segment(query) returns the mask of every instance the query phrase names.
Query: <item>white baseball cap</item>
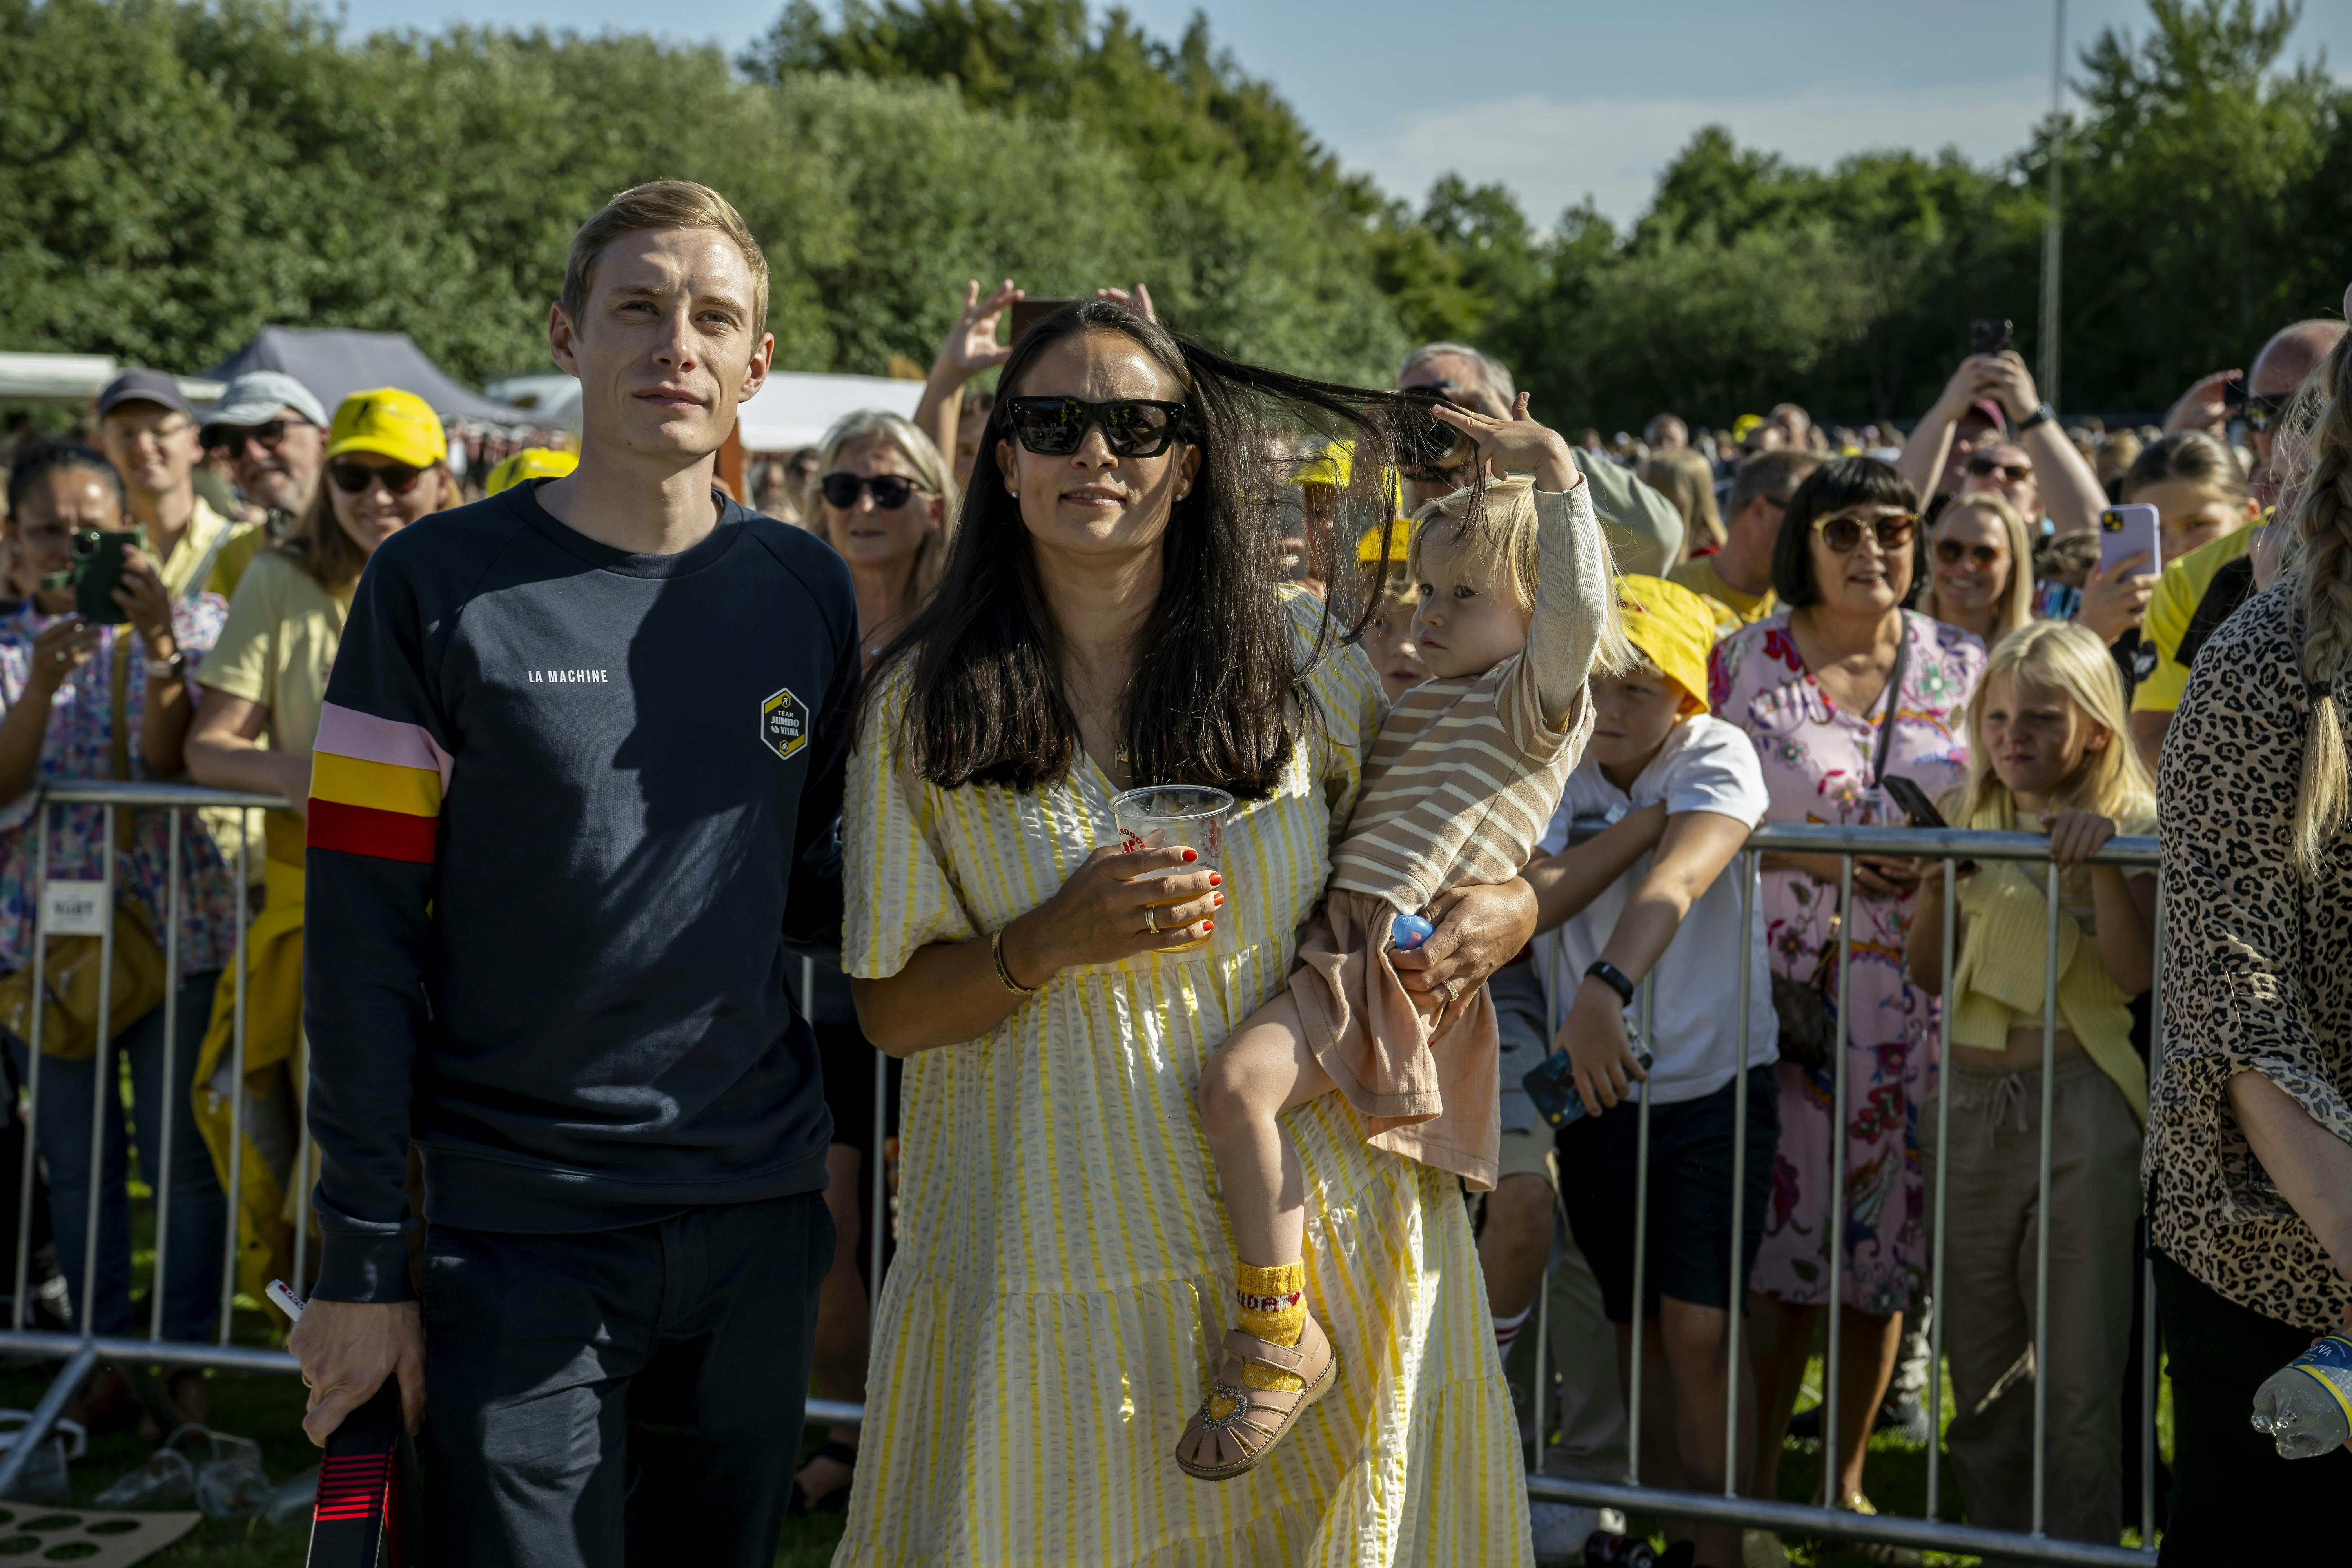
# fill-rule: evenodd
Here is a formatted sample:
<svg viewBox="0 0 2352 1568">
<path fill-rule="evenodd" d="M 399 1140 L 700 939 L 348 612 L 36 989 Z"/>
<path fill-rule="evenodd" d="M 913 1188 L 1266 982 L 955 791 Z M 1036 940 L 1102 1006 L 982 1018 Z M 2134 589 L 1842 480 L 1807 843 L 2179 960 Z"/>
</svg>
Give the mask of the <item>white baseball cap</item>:
<svg viewBox="0 0 2352 1568">
<path fill-rule="evenodd" d="M 257 426 L 279 416 L 279 409 L 290 409 L 313 425 L 325 426 L 329 419 L 320 400 L 295 377 L 282 372 L 262 370 L 245 373 L 233 379 L 224 389 L 215 407 L 205 419 L 205 426 Z"/>
</svg>

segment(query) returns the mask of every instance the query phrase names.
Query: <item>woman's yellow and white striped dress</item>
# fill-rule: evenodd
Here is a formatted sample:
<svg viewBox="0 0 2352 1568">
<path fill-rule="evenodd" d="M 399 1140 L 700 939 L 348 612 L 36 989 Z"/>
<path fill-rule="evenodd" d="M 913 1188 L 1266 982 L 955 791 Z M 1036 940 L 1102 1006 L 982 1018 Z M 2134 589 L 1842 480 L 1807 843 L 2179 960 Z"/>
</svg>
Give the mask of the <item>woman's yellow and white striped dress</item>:
<svg viewBox="0 0 2352 1568">
<path fill-rule="evenodd" d="M 836 1564 L 1515 1564 L 1530 1557 L 1522 1466 L 1469 1227 L 1455 1177 L 1370 1148 L 1345 1100 L 1327 1095 L 1286 1121 L 1307 1173 L 1306 1256 L 1311 1300 L 1339 1352 L 1339 1380 L 1258 1470 L 1223 1483 L 1189 1479 L 1170 1458 L 1233 1320 L 1233 1257 L 1193 1099 L 1204 1058 L 1287 979 L 1297 930 L 1323 893 L 1335 827 L 1345 827 L 1380 713 L 1378 680 L 1359 650 L 1331 648 L 1311 679 L 1322 721 L 1308 724 L 1277 793 L 1237 809 L 1222 865 L 1227 902 L 1207 949 L 1061 973 L 986 1037 L 911 1058 L 903 1093 L 899 1251 L 879 1303 L 857 1479 Z M 989 785 L 944 792 L 914 774 L 898 747 L 904 667 L 886 681 L 848 775 L 846 966 L 854 976 L 890 976 L 923 944 L 990 932 L 1046 900 L 1096 846 L 1114 840 L 1108 779 L 1085 758 L 1059 786 L 1025 794 Z"/>
</svg>

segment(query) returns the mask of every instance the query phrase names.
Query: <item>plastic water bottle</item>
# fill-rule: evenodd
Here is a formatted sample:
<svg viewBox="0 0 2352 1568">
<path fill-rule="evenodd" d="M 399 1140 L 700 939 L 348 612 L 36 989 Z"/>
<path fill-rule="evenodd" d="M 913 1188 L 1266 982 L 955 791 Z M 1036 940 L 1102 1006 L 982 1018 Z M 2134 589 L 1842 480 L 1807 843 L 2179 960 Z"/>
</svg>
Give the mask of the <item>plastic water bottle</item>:
<svg viewBox="0 0 2352 1568">
<path fill-rule="evenodd" d="M 1391 924 L 1391 946 L 1393 951 L 1413 951 L 1422 947 L 1433 932 L 1433 925 L 1424 918 L 1412 914 L 1399 914 L 1393 918 Z"/>
<path fill-rule="evenodd" d="M 2254 1395 L 2252 1423 L 2255 1428 L 2272 1436 L 2279 1456 L 2291 1459 L 2314 1458 L 2339 1447 L 2352 1433 L 2352 1338 L 2331 1333 L 2266 1380 Z"/>
</svg>

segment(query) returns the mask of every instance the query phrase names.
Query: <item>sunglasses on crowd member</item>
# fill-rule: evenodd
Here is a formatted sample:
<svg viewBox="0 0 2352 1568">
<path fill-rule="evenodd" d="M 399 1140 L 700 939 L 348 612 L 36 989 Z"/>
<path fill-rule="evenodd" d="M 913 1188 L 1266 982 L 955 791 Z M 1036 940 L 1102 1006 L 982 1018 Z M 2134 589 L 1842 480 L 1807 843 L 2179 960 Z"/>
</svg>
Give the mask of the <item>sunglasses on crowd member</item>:
<svg viewBox="0 0 2352 1568">
<path fill-rule="evenodd" d="M 1934 546 L 1937 560 L 1945 565 L 1957 566 L 1966 559 L 1981 570 L 1989 570 L 2001 560 L 2004 552 L 1998 546 L 1981 542 L 1970 545 L 1953 540 L 1939 540 Z"/>
<path fill-rule="evenodd" d="M 1460 406 L 1447 394 L 1455 387 L 1451 381 L 1420 384 L 1398 393 L 1407 410 L 1398 425 L 1395 440 L 1398 466 L 1404 478 L 1423 482 L 1437 482 L 1452 478 L 1464 448 L 1471 443 L 1466 434 L 1434 418 L 1429 410 L 1440 405 L 1451 407 Z"/>
<path fill-rule="evenodd" d="M 2284 414 L 2293 400 L 2293 394 L 2271 395 L 2249 395 L 2245 404 L 2243 416 L 2248 430 L 2256 433 L 2269 433 L 2279 427 Z"/>
<path fill-rule="evenodd" d="M 889 511 L 906 506 L 916 490 L 928 489 L 919 481 L 898 475 L 858 476 L 843 470 L 825 475 L 821 482 L 821 493 L 827 503 L 844 511 L 856 506 L 861 493 L 870 494 L 877 510 Z"/>
<path fill-rule="evenodd" d="M 1819 518 L 1812 521 L 1812 529 L 1829 550 L 1837 554 L 1850 553 L 1860 546 L 1866 531 L 1874 534 L 1880 552 L 1888 554 L 1909 546 L 1917 520 L 1916 514 L 1899 513 L 1866 521 L 1845 513 Z"/>
<path fill-rule="evenodd" d="M 2004 482 L 2018 483 L 2033 477 L 2033 468 L 2030 463 L 2001 463 L 1987 454 L 1970 458 L 1967 465 L 1968 473 L 1982 478 L 1998 474 Z"/>
<path fill-rule="evenodd" d="M 289 428 L 299 425 L 307 426 L 307 422 L 278 418 L 255 426 L 207 425 L 200 430 L 200 442 L 208 450 L 226 449 L 232 453 L 241 453 L 248 439 L 272 450 L 278 447 Z"/>
<path fill-rule="evenodd" d="M 410 465 L 393 463 L 376 466 L 337 460 L 325 465 L 329 478 L 338 489 L 352 495 L 363 495 L 380 482 L 392 495 L 405 495 L 414 489 L 424 470 Z"/>
<path fill-rule="evenodd" d="M 1065 396 L 1024 396 L 1007 400 L 1005 420 L 1021 446 L 1036 456 L 1059 457 L 1076 454 L 1089 429 L 1099 426 L 1110 451 L 1125 458 L 1155 457 L 1164 452 L 1182 435 L 1184 408 L 1181 403 L 1142 399 L 1121 399 L 1099 403 Z"/>
</svg>

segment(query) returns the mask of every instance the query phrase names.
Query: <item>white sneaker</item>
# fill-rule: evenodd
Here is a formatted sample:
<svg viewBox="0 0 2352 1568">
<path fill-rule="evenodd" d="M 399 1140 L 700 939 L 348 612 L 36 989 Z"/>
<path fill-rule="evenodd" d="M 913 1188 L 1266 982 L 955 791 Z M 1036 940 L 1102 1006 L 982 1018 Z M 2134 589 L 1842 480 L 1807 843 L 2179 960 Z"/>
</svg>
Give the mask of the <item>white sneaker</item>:
<svg viewBox="0 0 2352 1568">
<path fill-rule="evenodd" d="M 1580 1505 L 1535 1501 L 1530 1504 L 1530 1522 L 1534 1561 L 1538 1568 L 1571 1568 L 1582 1563 L 1584 1544 L 1593 1532 L 1605 1527 L 1603 1510 Z M 1617 1528 L 1622 1532 L 1622 1520 Z"/>
</svg>

